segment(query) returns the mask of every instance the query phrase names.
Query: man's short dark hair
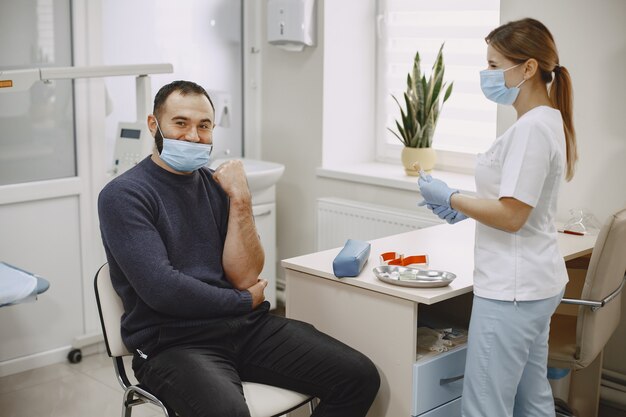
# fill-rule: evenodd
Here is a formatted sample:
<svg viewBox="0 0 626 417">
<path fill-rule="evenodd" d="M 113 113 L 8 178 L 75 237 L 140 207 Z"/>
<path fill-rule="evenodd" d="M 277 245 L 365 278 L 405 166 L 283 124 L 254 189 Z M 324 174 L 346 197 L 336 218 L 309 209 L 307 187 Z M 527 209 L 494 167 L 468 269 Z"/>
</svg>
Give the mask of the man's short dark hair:
<svg viewBox="0 0 626 417">
<path fill-rule="evenodd" d="M 204 95 L 209 101 L 214 111 L 215 109 L 211 99 L 204 88 L 194 82 L 182 80 L 174 81 L 169 84 L 163 86 L 157 93 L 154 100 L 153 114 L 158 117 L 164 106 L 166 99 L 174 92 L 178 92 L 184 96 L 189 94 Z"/>
<path fill-rule="evenodd" d="M 215 109 L 211 99 L 204 88 L 194 82 L 182 80 L 178 80 L 163 86 L 157 93 L 154 100 L 153 113 L 155 117 L 159 118 L 168 97 L 174 92 L 178 92 L 183 96 L 191 94 L 200 95 L 204 95 L 208 100 L 214 112 Z M 157 130 L 155 137 L 155 141 L 159 154 L 162 152 L 163 138 L 159 130 Z"/>
</svg>

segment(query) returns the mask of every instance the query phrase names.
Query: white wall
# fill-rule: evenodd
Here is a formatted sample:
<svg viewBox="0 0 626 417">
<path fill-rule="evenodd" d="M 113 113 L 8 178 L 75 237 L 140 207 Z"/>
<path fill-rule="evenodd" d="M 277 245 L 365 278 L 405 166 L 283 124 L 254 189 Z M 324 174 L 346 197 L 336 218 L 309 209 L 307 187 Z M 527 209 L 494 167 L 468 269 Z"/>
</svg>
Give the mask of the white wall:
<svg viewBox="0 0 626 417">
<path fill-rule="evenodd" d="M 286 53 L 263 42 L 262 158 L 286 164 L 286 171 L 277 188 L 278 218 L 278 260 L 315 251 L 315 199 L 322 196 L 334 196 L 410 209 L 415 208 L 416 198 L 415 193 L 316 177 L 314 169 L 322 165 L 322 157 L 351 160 L 350 150 L 342 149 L 339 136 L 328 138 L 329 132 L 344 131 L 344 126 L 333 127 L 327 124 L 331 117 L 323 107 L 326 76 L 334 78 L 338 73 L 327 74 L 333 64 L 324 61 L 337 58 L 335 45 L 341 42 L 342 33 L 333 32 L 339 39 L 330 38 L 324 27 L 324 15 L 330 13 L 329 7 L 340 8 L 333 3 L 318 0 L 318 45 L 301 53 Z M 567 219 L 569 208 L 586 208 L 602 220 L 610 213 L 626 206 L 626 163 L 626 139 L 621 121 L 626 113 L 624 69 L 626 65 L 626 4 L 621 0 L 606 0 L 599 8 L 584 0 L 523 1 L 501 0 L 501 12 L 503 21 L 529 16 L 543 21 L 553 32 L 560 52 L 561 63 L 571 72 L 574 84 L 575 124 L 578 135 L 580 158 L 576 178 L 562 188 L 558 218 Z M 626 339 L 617 347 L 609 346 L 606 359 L 613 370 L 626 365 L 612 361 L 613 353 L 624 349 Z M 498 116 L 499 132 L 514 121 L 504 108 Z M 359 122 L 366 124 L 368 120 L 348 119 L 350 114 L 360 114 L 348 111 L 340 122 L 346 125 Z M 363 19 L 363 13 L 370 7 L 370 2 L 354 2 L 362 4 L 359 13 L 353 13 L 354 19 Z M 343 29 L 347 34 L 355 25 L 348 14 L 342 21 Z M 350 97 L 350 103 L 357 105 L 364 97 Z M 354 73 L 363 69 L 358 61 L 351 69 Z M 352 84 L 347 91 L 359 91 Z M 344 54 L 355 53 L 346 47 Z M 365 83 L 363 89 L 374 87 Z M 626 317 L 621 325 L 626 327 Z M 355 44 L 354 49 L 363 47 Z"/>
<path fill-rule="evenodd" d="M 376 17 L 375 0 L 345 0 L 338 2 L 326 2 L 322 18 L 326 39 L 330 40 L 323 45 L 323 86 L 324 102 L 322 110 L 323 136 L 323 165 L 327 167 L 373 159 L 375 150 L 375 88 L 363 88 L 363 86 L 375 86 L 375 33 L 373 29 Z"/>
<path fill-rule="evenodd" d="M 315 168 L 320 166 L 322 158 L 322 98 L 323 48 L 324 36 L 321 25 L 322 3 L 318 8 L 318 27 L 317 46 L 298 53 L 288 52 L 267 44 L 266 29 L 262 31 L 263 41 L 261 45 L 262 55 L 262 105 L 261 130 L 262 144 L 261 155 L 262 159 L 281 163 L 286 166 L 285 173 L 277 185 L 277 223 L 278 259 L 312 251 L 314 244 L 311 237 L 313 237 L 315 189 L 317 182 L 315 175 Z M 262 28 L 266 27 L 266 8 L 263 8 Z"/>
<path fill-rule="evenodd" d="M 351 0 L 350 4 L 335 2 L 331 3 L 317 2 L 318 30 L 317 45 L 300 53 L 287 52 L 267 44 L 265 30 L 263 30 L 262 57 L 262 115 L 261 119 L 262 159 L 283 163 L 286 167 L 285 173 L 277 185 L 277 222 L 278 260 L 315 251 L 315 202 L 318 197 L 339 197 L 411 209 L 415 207 L 415 193 L 315 177 L 315 169 L 321 166 L 323 158 L 326 164 L 339 164 L 346 161 L 357 161 L 368 155 L 373 155 L 374 107 L 373 71 L 374 49 L 351 35 L 341 40 L 341 31 L 332 30 L 337 39 L 331 47 L 325 42 L 324 17 L 332 13 L 337 26 L 349 32 L 354 19 L 362 23 L 371 17 L 373 22 L 373 1 Z M 323 105 L 324 93 L 329 94 L 338 88 L 347 95 L 345 101 L 332 103 L 325 109 Z M 347 135 L 359 138 L 362 148 L 346 147 L 341 139 Z M 343 56 L 350 56 L 351 65 L 343 70 L 329 60 Z M 343 110 L 347 103 L 359 109 Z M 365 5 L 359 12 L 351 13 L 359 5 Z M 365 92 L 362 85 L 373 86 Z M 364 92 L 365 100 L 359 93 L 359 89 Z M 282 268 L 278 268 L 279 275 L 283 274 Z M 331 51 L 327 57 L 326 48 Z M 265 15 L 262 20 L 265 28 Z"/>
<path fill-rule="evenodd" d="M 230 127 L 223 127 L 219 125 L 215 127 L 213 157 L 218 158 L 228 155 L 240 157 L 242 153 L 242 129 L 243 107 L 242 101 L 241 2 L 232 0 L 182 0 L 175 2 L 164 0 L 135 0 L 130 2 L 123 0 L 102 1 L 102 15 L 103 63 L 109 65 L 157 63 L 171 63 L 175 71 L 170 74 L 151 75 L 152 98 L 162 86 L 172 81 L 181 79 L 194 81 L 207 89 L 216 107 L 216 118 L 220 116 L 224 99 L 229 102 Z M 136 121 L 135 79 L 131 77 L 112 77 L 105 80 L 114 109 L 106 120 L 106 137 L 109 148 L 106 157 L 107 163 L 112 164 L 114 143 L 117 133 L 117 123 L 121 121 L 130 122 Z M 153 109 L 150 102 L 149 113 Z"/>
</svg>

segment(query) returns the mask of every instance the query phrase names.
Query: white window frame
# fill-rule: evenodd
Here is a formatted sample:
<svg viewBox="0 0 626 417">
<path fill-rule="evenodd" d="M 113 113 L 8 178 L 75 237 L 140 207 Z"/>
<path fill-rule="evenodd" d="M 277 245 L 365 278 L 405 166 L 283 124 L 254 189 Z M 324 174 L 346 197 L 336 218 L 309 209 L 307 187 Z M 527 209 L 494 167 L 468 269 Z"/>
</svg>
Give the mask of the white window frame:
<svg viewBox="0 0 626 417">
<path fill-rule="evenodd" d="M 396 144 L 388 143 L 387 118 L 389 93 L 385 79 L 387 61 L 384 57 L 386 50 L 386 28 L 385 23 L 388 19 L 387 0 L 377 0 L 377 11 L 376 30 L 377 34 L 376 43 L 376 146 L 376 161 L 391 163 L 397 163 L 403 146 L 398 140 Z M 436 169 L 469 173 L 473 173 L 476 153 L 483 151 L 475 149 L 438 149 L 436 137 L 432 147 L 437 149 L 438 159 Z M 487 141 L 491 144 L 496 137 L 497 107 L 494 103 L 490 111 L 493 111 L 493 133 Z M 425 53 L 421 53 L 423 58 L 422 70 L 428 78 L 433 61 L 427 62 L 424 58 Z M 466 10 L 468 6 L 467 0 L 448 0 L 451 4 L 457 3 Z M 444 82 L 453 81 L 447 73 Z M 499 22 L 490 22 L 495 27 Z M 403 105 L 401 94 L 398 98 Z M 441 126 L 441 118 L 437 126 Z M 446 56 L 444 47 L 444 61 Z M 411 69 L 407 67 L 407 73 Z M 479 1 L 472 4 L 477 5 Z M 476 79 L 478 83 L 478 73 Z M 432 6 L 436 8 L 437 4 Z M 450 104 L 449 100 L 446 105 Z"/>
</svg>

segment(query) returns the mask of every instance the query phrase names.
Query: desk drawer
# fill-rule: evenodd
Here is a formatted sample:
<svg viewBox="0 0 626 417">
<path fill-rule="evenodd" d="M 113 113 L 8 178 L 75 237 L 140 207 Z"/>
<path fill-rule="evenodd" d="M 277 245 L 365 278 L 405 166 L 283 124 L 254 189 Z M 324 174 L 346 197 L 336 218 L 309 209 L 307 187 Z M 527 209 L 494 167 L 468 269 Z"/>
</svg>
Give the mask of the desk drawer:
<svg viewBox="0 0 626 417">
<path fill-rule="evenodd" d="M 420 417 L 462 417 L 461 398 L 457 398 L 457 399 L 419 416 Z"/>
<path fill-rule="evenodd" d="M 417 362 L 413 365 L 413 394 L 412 415 L 415 416 L 419 415 L 460 397 L 462 393 L 466 354 L 466 345 L 455 349 L 421 361 Z"/>
</svg>

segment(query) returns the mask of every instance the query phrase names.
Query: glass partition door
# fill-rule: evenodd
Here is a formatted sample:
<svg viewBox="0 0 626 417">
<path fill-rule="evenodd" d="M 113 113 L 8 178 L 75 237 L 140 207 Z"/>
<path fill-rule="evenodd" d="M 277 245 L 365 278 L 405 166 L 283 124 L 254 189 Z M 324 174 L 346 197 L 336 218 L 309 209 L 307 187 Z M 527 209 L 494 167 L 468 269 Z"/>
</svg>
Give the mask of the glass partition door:
<svg viewBox="0 0 626 417">
<path fill-rule="evenodd" d="M 28 91 L 20 92 L 0 93 L 0 185 L 14 184 L 76 176 L 76 158 L 74 124 L 74 103 L 72 82 L 67 79 L 48 83 L 38 82 Z M 71 29 L 71 13 L 70 0 L 22 0 L 2 3 L 0 22 L 0 71 L 46 67 L 64 67 L 72 65 Z"/>
</svg>

